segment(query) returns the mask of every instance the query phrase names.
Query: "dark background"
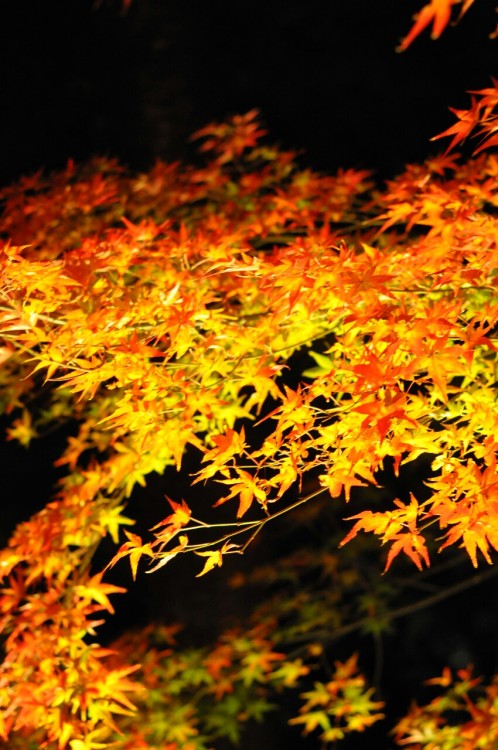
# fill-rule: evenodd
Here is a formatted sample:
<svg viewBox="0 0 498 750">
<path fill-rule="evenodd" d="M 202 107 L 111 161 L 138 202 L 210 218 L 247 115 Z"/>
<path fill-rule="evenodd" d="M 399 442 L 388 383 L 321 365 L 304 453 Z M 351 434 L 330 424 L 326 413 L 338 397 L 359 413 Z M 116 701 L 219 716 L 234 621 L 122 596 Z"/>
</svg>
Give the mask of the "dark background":
<svg viewBox="0 0 498 750">
<path fill-rule="evenodd" d="M 498 71 L 498 43 L 487 38 L 496 26 L 495 0 L 477 0 L 459 26 L 448 28 L 437 43 L 426 32 L 403 54 L 394 50 L 411 25 L 411 18 L 424 0 L 229 0 L 134 0 L 125 12 L 121 0 L 42 0 L 12 0 L 2 4 L 0 39 L 0 100 L 2 104 L 0 185 L 40 168 L 62 167 L 69 156 L 79 161 L 95 154 L 116 156 L 133 168 L 146 168 L 158 157 L 169 160 L 188 156 L 187 137 L 196 129 L 213 120 L 258 107 L 273 139 L 288 148 L 304 149 L 306 163 L 327 172 L 341 166 L 375 169 L 379 175 L 388 175 L 442 147 L 427 142 L 453 121 L 447 107 L 466 107 L 466 90 L 483 88 Z"/>
<path fill-rule="evenodd" d="M 466 90 L 484 88 L 498 72 L 498 42 L 487 39 L 497 22 L 494 0 L 477 0 L 459 26 L 448 28 L 439 41 L 431 41 L 427 32 L 401 55 L 394 51 L 423 0 L 251 0 L 135 0 L 125 13 L 119 0 L 104 0 L 97 6 L 90 0 L 11 0 L 3 4 L 0 25 L 0 186 L 36 170 L 62 167 L 70 157 L 80 161 L 96 154 L 115 156 L 133 169 L 148 169 L 157 157 L 170 161 L 194 156 L 187 136 L 208 122 L 258 107 L 271 138 L 286 148 L 302 150 L 301 162 L 326 172 L 342 167 L 373 168 L 380 178 L 395 174 L 406 164 L 442 149 L 428 140 L 453 122 L 447 107 L 467 107 L 469 100 Z M 492 582 L 397 624 L 384 646 L 385 693 L 399 712 L 406 711 L 417 684 L 439 672 L 446 663 L 458 667 L 474 660 L 478 671 L 492 671 L 498 658 L 496 585 Z M 144 576 L 118 608 L 118 626 L 127 627 L 157 611 L 158 587 L 162 587 L 160 610 L 164 617 L 192 615 L 197 628 L 210 628 L 226 607 L 225 568 L 200 582 L 178 568 L 162 577 Z M 64 430 L 26 452 L 10 444 L 0 446 L 0 480 L 3 500 L 1 540 L 4 544 L 13 525 L 46 503 L 56 475 L 51 467 L 65 440 Z M 277 723 L 274 737 L 266 728 L 257 745 L 290 748 L 291 737 Z M 149 494 L 141 524 L 158 521 Z M 258 552 L 247 551 L 248 564 L 258 559 Z M 372 746 L 367 736 L 355 748 Z M 162 497 L 161 488 L 154 487 L 154 497 Z M 303 748 L 296 730 L 291 736 Z M 369 644 L 351 643 L 353 650 Z M 457 574 L 469 574 L 470 564 Z"/>
</svg>

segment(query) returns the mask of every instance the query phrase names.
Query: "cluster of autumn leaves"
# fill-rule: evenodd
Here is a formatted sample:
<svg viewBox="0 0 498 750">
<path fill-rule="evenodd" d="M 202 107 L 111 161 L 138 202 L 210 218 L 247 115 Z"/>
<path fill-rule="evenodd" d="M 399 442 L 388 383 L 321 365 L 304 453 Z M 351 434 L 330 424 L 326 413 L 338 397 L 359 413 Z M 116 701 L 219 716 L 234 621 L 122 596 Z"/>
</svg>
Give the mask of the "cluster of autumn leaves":
<svg viewBox="0 0 498 750">
<path fill-rule="evenodd" d="M 475 566 L 498 550 L 496 363 L 498 314 L 497 271 L 498 158 L 489 148 L 496 145 L 498 88 L 494 85 L 476 94 L 469 111 L 454 111 L 458 122 L 446 131 L 454 147 L 476 131 L 481 139 L 477 155 L 465 161 L 452 151 L 408 168 L 380 190 L 365 171 L 345 170 L 330 178 L 296 166 L 294 155 L 267 145 L 255 110 L 196 133 L 207 159 L 201 166 L 157 163 L 147 174 L 131 175 L 113 161 L 99 160 L 46 177 L 39 173 L 1 191 L 0 405 L 10 420 L 7 436 L 25 445 L 63 423 L 68 425 L 67 447 L 56 462 L 67 470 L 51 503 L 17 528 L 1 554 L 0 630 L 5 641 L 0 676 L 0 739 L 8 748 L 206 750 L 220 736 L 236 741 L 245 722 L 262 717 L 271 706 L 271 696 L 291 687 L 303 692 L 302 710 L 291 722 L 331 743 L 382 718 L 382 708 L 352 659 L 336 663 L 324 680 L 312 676 L 324 648 L 316 633 L 349 627 L 345 602 L 324 597 L 322 609 L 312 608 L 296 572 L 292 628 L 288 594 L 257 613 L 245 629 L 226 631 L 210 649 L 178 649 L 171 627 L 151 627 L 104 648 L 96 643 L 102 618 L 114 612 L 109 596 L 125 591 L 92 567 L 93 556 L 105 536 L 117 547 L 106 568 L 128 558 L 134 577 L 192 551 L 200 558 L 199 577 L 220 566 L 227 554 L 240 554 L 267 524 L 301 506 L 311 506 L 325 495 L 341 517 L 349 515 L 342 505 L 360 490 L 363 499 L 377 491 L 381 471 L 390 466 L 395 474 L 422 456 L 431 460 L 426 492 L 365 508 L 351 517 L 350 531 L 313 558 L 323 580 L 335 580 L 334 592 L 349 592 L 371 612 L 370 584 L 354 565 L 340 568 L 336 550 L 364 531 L 378 538 L 386 550 L 385 570 L 403 554 L 421 571 L 438 551 L 459 545 Z M 469 672 L 439 679 L 445 696 L 413 711 L 398 724 L 397 741 L 413 748 L 471 748 L 498 738 L 494 682 L 478 700 Z M 212 485 L 216 505 L 233 505 L 233 521 L 214 523 L 195 517 L 187 499 L 169 500 L 168 511 L 145 538 L 127 529 L 126 498 L 154 472 L 180 468 L 188 447 L 200 457 L 193 483 Z M 434 19 L 434 34 L 441 33 L 453 3 L 432 1 L 411 36 Z M 469 714 L 464 733 L 443 718 L 454 707 Z M 294 558 L 281 566 L 288 576 L 304 564 Z"/>
</svg>

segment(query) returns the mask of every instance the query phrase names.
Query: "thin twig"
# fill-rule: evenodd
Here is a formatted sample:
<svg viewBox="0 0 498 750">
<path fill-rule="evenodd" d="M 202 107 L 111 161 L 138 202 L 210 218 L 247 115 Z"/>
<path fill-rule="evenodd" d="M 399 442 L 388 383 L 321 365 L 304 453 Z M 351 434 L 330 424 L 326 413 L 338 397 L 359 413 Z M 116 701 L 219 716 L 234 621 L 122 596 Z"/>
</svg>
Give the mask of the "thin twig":
<svg viewBox="0 0 498 750">
<path fill-rule="evenodd" d="M 498 574 L 498 565 L 485 572 L 473 576 L 452 586 L 443 589 L 432 595 L 394 610 L 386 614 L 386 621 L 391 622 L 437 604 L 462 592 L 467 589 L 480 584 Z M 306 634 L 306 641 L 309 642 L 315 639 L 324 642 L 333 641 L 360 630 L 371 623 L 371 617 L 364 617 L 357 621 L 338 628 L 332 632 L 328 630 L 317 631 Z M 303 640 L 304 638 L 294 640 Z"/>
</svg>

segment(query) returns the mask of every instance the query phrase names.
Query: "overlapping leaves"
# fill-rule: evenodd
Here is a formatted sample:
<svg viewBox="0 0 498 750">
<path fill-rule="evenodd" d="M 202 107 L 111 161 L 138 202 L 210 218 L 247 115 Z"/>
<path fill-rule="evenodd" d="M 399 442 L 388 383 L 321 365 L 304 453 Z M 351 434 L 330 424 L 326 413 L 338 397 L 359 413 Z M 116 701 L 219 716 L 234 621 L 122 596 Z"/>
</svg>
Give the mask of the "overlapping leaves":
<svg viewBox="0 0 498 750">
<path fill-rule="evenodd" d="M 97 545 L 107 533 L 117 542 L 120 527 L 131 522 L 123 513 L 125 497 L 152 472 L 163 473 L 167 465 L 179 469 L 189 444 L 202 456 L 195 482 L 214 482 L 223 489 L 216 505 L 234 503 L 234 522 L 214 525 L 193 517 L 187 499 L 171 501 L 172 513 L 159 520 L 147 540 L 129 531 L 110 564 L 128 557 L 135 577 L 144 558 L 155 570 L 188 551 L 203 557 L 200 576 L 220 566 L 226 554 L 241 553 L 264 525 L 299 504 L 311 504 L 320 492 L 337 504 L 348 501 L 358 487 L 375 490 L 387 464 L 398 470 L 423 455 L 431 457 L 433 474 L 424 497 L 398 498 L 380 508 L 360 510 L 344 543 L 361 531 L 375 533 L 387 549 L 386 569 L 403 552 L 419 568 L 430 565 L 436 527 L 440 551 L 458 543 L 477 566 L 480 552 L 489 563 L 498 545 L 496 497 L 496 330 L 498 325 L 496 188 L 497 158 L 484 151 L 465 164 L 447 155 L 413 167 L 373 194 L 367 173 L 348 171 L 327 178 L 295 166 L 292 155 L 258 143 L 262 132 L 253 111 L 226 124 L 208 126 L 200 135 L 211 160 L 199 168 L 158 164 L 150 173 L 131 178 L 112 162 L 96 162 L 79 170 L 72 165 L 49 180 L 38 175 L 2 192 L 4 207 L 0 228 L 5 236 L 0 259 L 1 403 L 13 420 L 8 436 L 24 444 L 62 420 L 71 420 L 74 429 L 58 465 L 69 469 L 52 504 L 17 530 L 0 559 L 5 585 L 1 602 L 7 649 L 2 675 L 3 737 L 43 732 L 47 742 L 77 750 L 100 746 L 115 729 L 114 714 L 129 714 L 130 665 L 106 668 L 108 653 L 88 648 L 84 639 L 95 631 L 94 611 L 113 610 L 107 595 L 116 591 L 88 568 Z M 495 91 L 482 91 L 475 119 L 486 134 L 486 147 L 493 146 Z M 48 652 L 41 658 L 29 633 L 35 618 Z M 294 380 L 285 379 L 289 361 L 311 353 Z M 170 740 L 172 749 L 194 742 L 187 736 Z M 267 669 L 248 654 L 247 670 Z M 445 133 L 461 140 L 468 132 L 460 129 Z M 109 698 L 111 683 L 119 698 Z"/>
</svg>

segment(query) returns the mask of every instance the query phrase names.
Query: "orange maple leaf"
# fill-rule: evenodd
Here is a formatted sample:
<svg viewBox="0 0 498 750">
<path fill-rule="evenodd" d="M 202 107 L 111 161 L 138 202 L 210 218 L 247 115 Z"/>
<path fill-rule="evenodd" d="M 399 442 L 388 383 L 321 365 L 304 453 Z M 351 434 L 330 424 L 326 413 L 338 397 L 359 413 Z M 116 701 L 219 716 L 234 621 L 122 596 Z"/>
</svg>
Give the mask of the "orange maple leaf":
<svg viewBox="0 0 498 750">
<path fill-rule="evenodd" d="M 392 542 L 384 572 L 388 570 L 393 560 L 400 552 L 404 552 L 414 563 L 418 568 L 422 569 L 422 561 L 430 567 L 430 561 L 427 550 L 425 540 L 420 534 L 416 526 L 417 517 L 419 513 L 419 503 L 411 492 L 409 506 L 397 499 L 394 502 L 397 507 L 394 511 L 379 512 L 365 511 L 345 520 L 359 519 L 339 545 L 339 548 L 343 546 L 357 535 L 359 531 L 372 532 L 381 537 L 381 544 Z"/>
<path fill-rule="evenodd" d="M 136 580 L 137 569 L 140 558 L 144 555 L 150 557 L 154 557 L 154 552 L 150 543 L 143 544 L 140 536 L 124 530 L 124 533 L 128 539 L 120 548 L 116 554 L 108 564 L 105 569 L 106 570 L 110 567 L 114 566 L 120 559 L 129 555 L 133 578 L 133 580 Z"/>
<path fill-rule="evenodd" d="M 188 523 L 191 517 L 191 510 L 184 500 L 182 499 L 180 503 L 177 503 L 165 495 L 167 500 L 174 512 L 150 529 L 152 531 L 164 527 L 166 527 L 164 531 L 157 535 L 157 538 L 162 540 L 164 542 L 170 539 L 181 529 Z"/>
<path fill-rule="evenodd" d="M 230 552 L 233 552 L 240 549 L 238 545 L 228 542 L 226 542 L 221 549 L 215 550 L 199 551 L 195 551 L 196 554 L 207 558 L 202 571 L 195 577 L 201 577 L 216 567 L 221 567 L 223 562 L 223 554 Z"/>
<path fill-rule="evenodd" d="M 211 436 L 212 441 L 215 443 L 215 447 L 206 452 L 202 460 L 204 464 L 208 462 L 208 466 L 200 471 L 193 483 L 195 483 L 212 477 L 217 471 L 222 470 L 224 465 L 234 456 L 243 452 L 246 446 L 245 441 L 245 432 L 243 426 L 238 434 L 233 428 L 227 428 L 224 434 L 220 434 Z"/>
<path fill-rule="evenodd" d="M 464 110 L 450 108 L 450 112 L 456 116 L 457 122 L 444 131 L 431 138 L 432 142 L 444 137 L 454 136 L 445 151 L 446 154 L 453 150 L 457 144 L 465 141 L 470 134 L 476 127 L 479 123 L 481 118 L 481 104 L 472 96 L 470 109 Z"/>
<path fill-rule="evenodd" d="M 401 42 L 396 51 L 404 51 L 425 28 L 432 22 L 432 28 L 431 39 L 438 39 L 450 21 L 453 5 L 462 4 L 462 8 L 459 17 L 460 19 L 472 5 L 475 0 L 430 0 L 415 17 L 415 22 L 407 36 Z"/>
<path fill-rule="evenodd" d="M 387 572 L 394 559 L 400 552 L 404 552 L 414 563 L 419 570 L 422 570 L 422 562 L 424 562 L 426 567 L 430 567 L 430 560 L 424 537 L 417 532 L 406 532 L 408 533 L 397 534 L 389 551 L 384 572 Z"/>
<path fill-rule="evenodd" d="M 218 480 L 223 483 L 232 485 L 230 493 L 216 502 L 214 506 L 219 506 L 235 496 L 239 496 L 239 507 L 237 513 L 237 518 L 241 518 L 251 506 L 254 498 L 265 508 L 267 495 L 265 491 L 258 485 L 255 479 L 248 471 L 236 468 L 237 479 L 223 480 Z"/>
</svg>

